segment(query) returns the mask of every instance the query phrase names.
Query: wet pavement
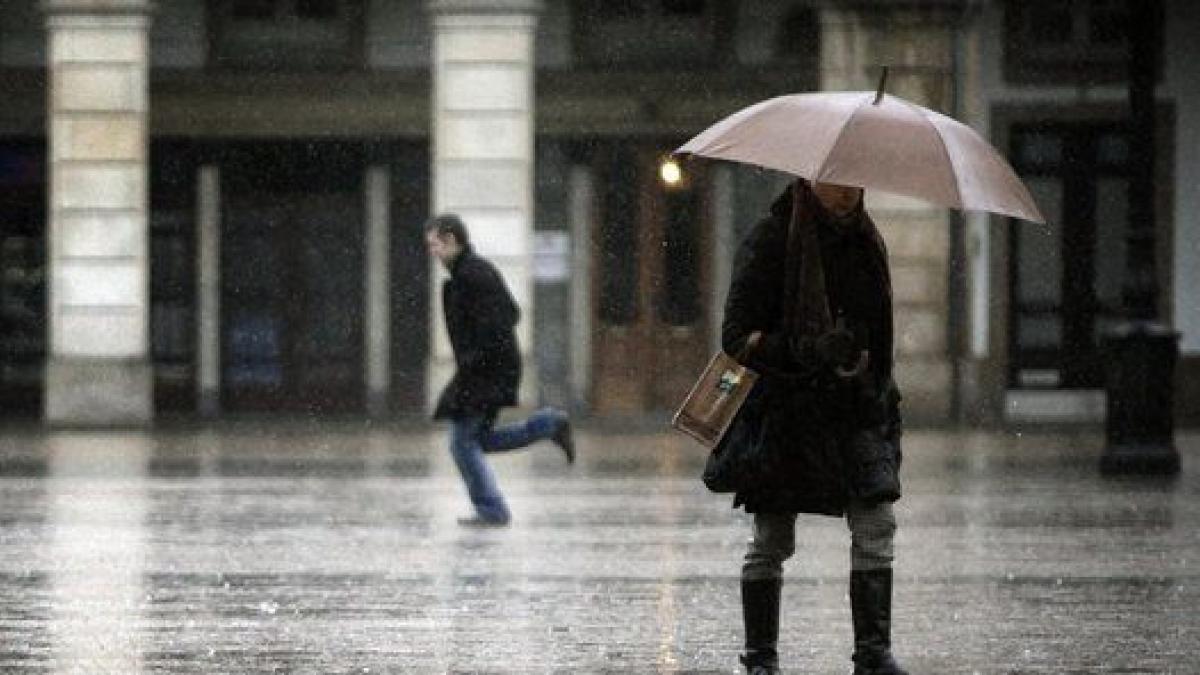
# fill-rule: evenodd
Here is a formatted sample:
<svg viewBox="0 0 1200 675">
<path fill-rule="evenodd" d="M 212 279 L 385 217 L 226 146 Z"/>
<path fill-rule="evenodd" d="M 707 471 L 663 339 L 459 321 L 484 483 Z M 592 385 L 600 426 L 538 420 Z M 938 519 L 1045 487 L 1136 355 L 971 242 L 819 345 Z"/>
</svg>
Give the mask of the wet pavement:
<svg viewBox="0 0 1200 675">
<path fill-rule="evenodd" d="M 0 672 L 99 673 L 599 673 L 734 672 L 741 634 L 738 576 L 749 520 L 697 481 L 703 456 L 698 448 L 669 433 L 582 430 L 579 462 L 571 468 L 551 445 L 492 459 L 516 518 L 508 529 L 463 529 L 454 521 L 469 509 L 445 447 L 444 431 L 436 428 L 371 428 L 359 422 L 249 422 L 147 433 L 0 431 Z M 913 673 L 1200 673 L 1200 435 L 1179 435 L 1184 473 L 1175 479 L 1103 479 L 1096 468 L 1103 443 L 1100 435 L 917 431 L 906 436 L 905 497 L 898 506 L 895 651 Z M 839 519 L 802 518 L 796 556 L 787 566 L 782 651 L 786 673 L 849 673 L 850 627 L 845 591 L 849 535 Z"/>
</svg>

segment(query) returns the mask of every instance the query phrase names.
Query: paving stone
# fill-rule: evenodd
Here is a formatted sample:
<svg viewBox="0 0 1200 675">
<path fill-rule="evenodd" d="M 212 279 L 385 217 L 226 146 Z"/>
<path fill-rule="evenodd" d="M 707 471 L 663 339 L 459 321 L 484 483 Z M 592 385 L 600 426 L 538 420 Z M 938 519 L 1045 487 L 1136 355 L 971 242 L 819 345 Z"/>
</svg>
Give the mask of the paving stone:
<svg viewBox="0 0 1200 675">
<path fill-rule="evenodd" d="M 0 672 L 106 673 L 734 673 L 741 637 L 738 577 L 750 520 L 700 484 L 701 450 L 668 432 L 615 433 L 610 427 L 579 431 L 580 460 L 571 468 L 551 445 L 492 459 L 515 516 L 511 528 L 464 530 L 454 520 L 469 510 L 440 429 L 373 428 L 359 424 L 263 422 L 145 432 L 55 432 L 20 430 L 0 433 Z M 1195 467 L 1200 436 L 1180 435 L 1184 472 L 1176 479 L 1105 479 L 1097 471 L 1103 438 L 1096 434 L 1023 434 L 925 431 L 906 435 L 905 498 L 899 503 L 894 640 L 898 657 L 915 673 L 1200 673 L 1200 485 Z M 851 638 L 846 593 L 849 535 L 838 519 L 801 518 L 796 557 L 787 564 L 781 646 L 786 673 L 848 673 Z"/>
</svg>

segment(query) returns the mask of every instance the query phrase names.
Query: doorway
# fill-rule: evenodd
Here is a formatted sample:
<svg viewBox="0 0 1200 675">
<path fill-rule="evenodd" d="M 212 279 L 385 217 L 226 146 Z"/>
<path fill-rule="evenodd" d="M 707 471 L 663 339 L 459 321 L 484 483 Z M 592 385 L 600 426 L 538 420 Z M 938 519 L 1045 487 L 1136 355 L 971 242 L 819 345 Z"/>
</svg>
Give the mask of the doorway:
<svg viewBox="0 0 1200 675">
<path fill-rule="evenodd" d="M 601 185 L 592 248 L 595 274 L 593 288 L 593 369 L 592 406 L 597 412 L 632 414 L 669 411 L 678 405 L 705 364 L 711 344 L 709 270 L 711 220 L 705 178 L 693 164 L 676 179 L 661 170 L 669 149 L 677 144 L 617 144 L 597 150 L 594 169 Z"/>
<path fill-rule="evenodd" d="M 365 159 L 357 145 L 326 143 L 259 144 L 231 152 L 222 173 L 224 203 L 221 240 L 221 301 L 222 405 L 225 409 L 312 412 L 360 411 L 363 405 L 363 249 L 362 176 Z"/>
<path fill-rule="evenodd" d="M 1045 226 L 1012 219 L 1010 242 L 1010 386 L 1018 388 L 1067 389 L 1095 389 L 1103 387 L 1104 373 L 1100 338 L 1120 319 L 1128 230 L 1131 141 L 1127 127 L 1116 123 L 1057 123 L 1014 126 L 1011 139 L 1013 163 L 1047 218 Z"/>
<path fill-rule="evenodd" d="M 46 146 L 44 138 L 0 139 L 0 417 L 36 417 L 41 413 L 43 389 L 42 379 L 47 348 L 46 185 Z"/>
</svg>

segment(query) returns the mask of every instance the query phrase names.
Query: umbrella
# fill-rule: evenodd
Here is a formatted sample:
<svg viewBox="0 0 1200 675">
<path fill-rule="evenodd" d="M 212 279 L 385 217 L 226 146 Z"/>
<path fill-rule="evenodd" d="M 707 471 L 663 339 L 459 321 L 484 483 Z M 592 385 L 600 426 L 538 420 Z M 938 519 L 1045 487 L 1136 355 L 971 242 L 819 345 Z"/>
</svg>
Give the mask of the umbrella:
<svg viewBox="0 0 1200 675">
<path fill-rule="evenodd" d="M 786 172 L 814 181 L 870 188 L 921 199 L 945 207 L 985 211 L 1045 223 L 1028 191 L 1006 160 L 971 128 L 951 118 L 895 96 L 883 94 L 886 68 L 877 91 L 828 92 L 786 95 L 759 102 L 722 119 L 678 148 L 675 153 L 742 162 Z"/>
</svg>

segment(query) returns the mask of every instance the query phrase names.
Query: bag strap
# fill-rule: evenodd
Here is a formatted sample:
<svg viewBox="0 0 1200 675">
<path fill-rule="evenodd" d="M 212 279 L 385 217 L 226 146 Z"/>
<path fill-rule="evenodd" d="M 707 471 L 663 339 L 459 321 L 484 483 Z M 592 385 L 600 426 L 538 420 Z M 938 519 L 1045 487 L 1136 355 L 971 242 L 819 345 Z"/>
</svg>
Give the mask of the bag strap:
<svg viewBox="0 0 1200 675">
<path fill-rule="evenodd" d="M 763 337 L 762 331 L 753 331 L 743 346 L 739 351 L 735 359 L 740 364 L 744 364 L 758 347 Z"/>
</svg>

